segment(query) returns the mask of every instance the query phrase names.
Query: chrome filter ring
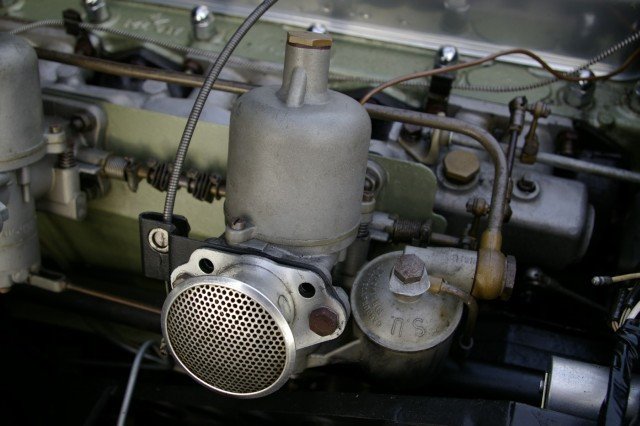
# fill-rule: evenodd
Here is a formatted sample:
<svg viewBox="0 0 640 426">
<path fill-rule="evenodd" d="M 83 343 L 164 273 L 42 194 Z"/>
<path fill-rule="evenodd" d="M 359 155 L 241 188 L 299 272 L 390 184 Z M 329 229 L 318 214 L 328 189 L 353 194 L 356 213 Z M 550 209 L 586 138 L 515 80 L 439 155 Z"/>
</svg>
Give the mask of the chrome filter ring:
<svg viewBox="0 0 640 426">
<path fill-rule="evenodd" d="M 185 280 L 173 289 L 164 304 L 162 314 L 162 327 L 163 335 L 174 358 L 192 377 L 205 386 L 222 393 L 243 398 L 249 398 L 263 396 L 277 390 L 289 377 L 295 363 L 295 345 L 291 331 L 283 315 L 267 297 L 253 287 L 235 279 L 217 276 L 202 276 Z"/>
</svg>

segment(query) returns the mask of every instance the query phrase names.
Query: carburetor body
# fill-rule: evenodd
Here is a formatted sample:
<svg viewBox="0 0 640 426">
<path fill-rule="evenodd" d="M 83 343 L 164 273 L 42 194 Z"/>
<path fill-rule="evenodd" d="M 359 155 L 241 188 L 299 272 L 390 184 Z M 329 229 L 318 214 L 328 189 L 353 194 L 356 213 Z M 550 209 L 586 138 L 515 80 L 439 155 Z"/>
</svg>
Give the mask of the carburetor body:
<svg viewBox="0 0 640 426">
<path fill-rule="evenodd" d="M 367 114 L 356 101 L 327 88 L 331 37 L 296 31 L 289 33 L 282 86 L 255 89 L 239 98 L 231 117 L 226 208 L 227 221 L 226 242 L 236 253 L 225 253 L 223 249 L 199 249 L 192 253 L 189 262 L 174 269 L 171 278 L 172 290 L 163 308 L 163 334 L 174 357 L 196 380 L 214 390 L 230 395 L 249 398 L 266 395 L 281 387 L 293 372 L 305 368 L 305 354 L 315 345 L 336 338 L 344 331 L 349 315 L 349 304 L 345 293 L 331 285 L 330 271 L 338 259 L 338 253 L 354 241 L 360 220 L 360 211 L 367 159 L 370 124 Z"/>
<path fill-rule="evenodd" d="M 39 88 L 38 61 L 34 51 L 26 41 L 12 35 L 0 34 L 0 111 L 0 128 L 2 132 L 0 136 L 0 194 L 3 186 L 8 196 L 4 219 L 0 214 L 0 222 L 4 222 L 0 236 L 0 290 L 9 288 L 13 283 L 26 281 L 30 272 L 36 271 L 40 263 L 40 253 L 36 223 L 35 200 L 31 193 L 30 184 L 31 166 L 45 155 L 46 149 L 42 130 L 42 100 Z"/>
<path fill-rule="evenodd" d="M 354 240 L 359 222 L 371 125 L 365 110 L 352 99 L 327 88 L 331 41 L 328 36 L 299 32 L 290 34 L 287 46 L 282 87 L 271 86 L 255 89 L 238 99 L 231 116 L 227 185 L 228 193 L 225 203 L 225 213 L 228 224 L 238 219 L 247 220 L 247 227 L 239 232 L 227 228 L 226 240 L 235 244 L 252 238 L 269 243 L 292 248 L 299 253 L 326 254 L 344 249 Z"/>
</svg>

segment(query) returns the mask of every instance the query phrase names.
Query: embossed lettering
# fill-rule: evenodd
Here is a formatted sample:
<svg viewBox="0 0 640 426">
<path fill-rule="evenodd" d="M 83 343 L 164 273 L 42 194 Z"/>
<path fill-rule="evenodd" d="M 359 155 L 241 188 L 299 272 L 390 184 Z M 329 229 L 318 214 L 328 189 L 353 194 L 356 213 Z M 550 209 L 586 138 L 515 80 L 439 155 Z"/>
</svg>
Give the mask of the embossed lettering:
<svg viewBox="0 0 640 426">
<path fill-rule="evenodd" d="M 422 325 L 424 321 L 423 318 L 415 318 L 412 323 L 412 324 L 415 329 L 415 335 L 418 337 L 422 337 L 426 332 L 425 328 Z"/>
<path fill-rule="evenodd" d="M 402 329 L 404 321 L 402 318 L 398 317 L 394 318 L 393 316 L 393 321 L 391 329 L 391 335 L 395 335 L 396 330 L 397 328 L 398 333 L 398 337 L 402 337 Z"/>
</svg>

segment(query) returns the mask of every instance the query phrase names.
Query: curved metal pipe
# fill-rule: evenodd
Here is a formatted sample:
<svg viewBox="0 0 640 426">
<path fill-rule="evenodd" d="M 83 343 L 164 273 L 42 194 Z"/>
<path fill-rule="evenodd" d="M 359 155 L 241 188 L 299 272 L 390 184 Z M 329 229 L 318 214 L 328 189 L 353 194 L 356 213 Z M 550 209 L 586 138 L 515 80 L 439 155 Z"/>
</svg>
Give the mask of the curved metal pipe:
<svg viewBox="0 0 640 426">
<path fill-rule="evenodd" d="M 467 314 L 467 318 L 461 339 L 461 344 L 465 349 L 469 349 L 473 344 L 473 333 L 477 320 L 479 308 L 476 300 L 471 294 L 443 281 L 439 288 L 439 293 L 443 293 L 455 296 L 461 300 L 466 305 L 468 310 Z"/>
<path fill-rule="evenodd" d="M 370 104 L 366 104 L 365 107 L 372 118 L 395 121 L 446 130 L 466 135 L 479 142 L 489 154 L 494 164 L 494 181 L 491 200 L 491 207 L 488 220 L 488 228 L 499 232 L 503 222 L 508 186 L 508 171 L 506 159 L 500 144 L 490 133 L 478 126 L 457 119 L 418 112 Z"/>
</svg>

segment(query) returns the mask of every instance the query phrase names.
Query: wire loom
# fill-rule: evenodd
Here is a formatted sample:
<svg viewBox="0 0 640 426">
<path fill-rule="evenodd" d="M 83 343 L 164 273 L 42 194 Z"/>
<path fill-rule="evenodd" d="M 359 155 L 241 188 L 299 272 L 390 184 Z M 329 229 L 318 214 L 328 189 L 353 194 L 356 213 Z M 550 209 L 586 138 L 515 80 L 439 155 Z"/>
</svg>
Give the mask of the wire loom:
<svg viewBox="0 0 640 426">
<path fill-rule="evenodd" d="M 599 424 L 606 425 L 618 425 L 625 424 L 625 419 L 627 408 L 633 367 L 638 358 L 640 351 L 640 319 L 632 319 L 625 322 L 618 330 L 615 335 L 615 344 L 607 391 L 607 395 L 601 409 L 599 419 Z"/>
</svg>

